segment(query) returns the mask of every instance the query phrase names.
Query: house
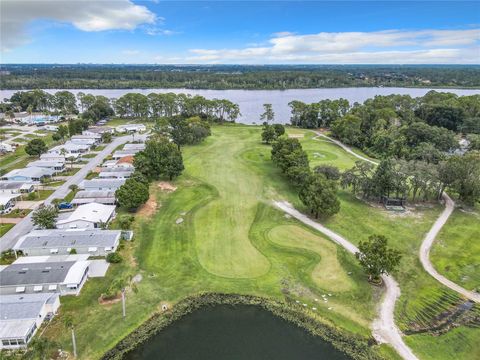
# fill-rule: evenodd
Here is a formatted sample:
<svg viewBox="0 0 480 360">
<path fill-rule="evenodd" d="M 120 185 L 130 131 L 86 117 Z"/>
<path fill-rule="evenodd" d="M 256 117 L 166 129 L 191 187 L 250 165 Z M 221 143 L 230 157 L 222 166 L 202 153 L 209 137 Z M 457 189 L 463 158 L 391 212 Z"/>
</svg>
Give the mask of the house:
<svg viewBox="0 0 480 360">
<path fill-rule="evenodd" d="M 146 126 L 142 124 L 124 124 L 126 125 L 121 125 L 116 127 L 116 131 L 122 133 L 127 133 L 134 132 L 139 133 L 137 132 L 142 132 L 146 131 Z"/>
<path fill-rule="evenodd" d="M 63 155 L 54 153 L 45 153 L 40 156 L 40 160 L 47 161 L 52 161 L 65 163 L 67 162 L 67 158 Z M 74 154 L 77 156 L 78 158 L 78 154 Z"/>
<path fill-rule="evenodd" d="M 39 167 L 33 166 L 29 167 L 20 169 L 15 169 L 6 174 L 1 177 L 1 180 L 16 181 L 30 182 L 34 182 L 38 183 L 43 179 L 52 176 L 55 172 L 55 170 Z"/>
<path fill-rule="evenodd" d="M 128 143 L 124 145 L 123 150 L 132 150 L 141 151 L 145 149 L 145 143 Z"/>
<path fill-rule="evenodd" d="M 95 202 L 96 203 L 107 205 L 116 205 L 115 191 L 107 190 L 93 190 L 91 191 L 83 190 L 77 192 L 74 199 L 70 203 L 76 205 L 81 205 Z"/>
<path fill-rule="evenodd" d="M 2 153 L 13 152 L 15 150 L 13 146 L 12 145 L 7 143 L 1 142 L 0 145 L 0 153 Z"/>
<path fill-rule="evenodd" d="M 59 220 L 56 225 L 58 229 L 90 229 L 101 228 L 103 224 L 108 224 L 115 216 L 115 206 L 96 203 L 88 203 L 90 204 L 79 205 L 70 215 L 67 219 Z"/>
<path fill-rule="evenodd" d="M 134 157 L 130 155 L 131 156 L 125 156 L 119 159 L 116 164 L 117 167 L 128 168 L 132 168 L 133 170 L 134 166 L 133 164 L 134 162 Z"/>
<path fill-rule="evenodd" d="M 24 255 L 29 256 L 57 255 L 68 255 L 73 249 L 78 254 L 88 254 L 92 256 L 104 256 L 110 253 L 115 252 L 120 242 L 121 234 L 121 230 L 102 230 L 98 229 L 90 230 L 85 229 L 79 230 L 62 230 L 54 229 L 52 230 L 35 230 L 21 237 L 13 249 L 22 251 Z"/>
<path fill-rule="evenodd" d="M 99 134 L 86 135 L 82 134 L 83 135 L 73 135 L 70 140 L 74 143 L 81 144 L 86 144 L 91 146 L 95 146 L 101 143 L 102 139 L 101 135 Z"/>
<path fill-rule="evenodd" d="M 99 179 L 125 179 L 129 178 L 132 174 L 134 170 L 129 170 L 125 169 L 125 170 L 115 168 L 111 168 L 107 170 L 116 170 L 114 171 L 103 171 L 99 173 Z"/>
<path fill-rule="evenodd" d="M 126 179 L 94 179 L 90 180 L 84 180 L 79 184 L 79 188 L 85 190 L 89 191 L 96 190 L 108 190 L 115 191 L 121 186 L 125 183 Z"/>
<path fill-rule="evenodd" d="M 11 350 L 25 348 L 45 320 L 49 320 L 56 314 L 60 304 L 59 295 L 55 293 L 40 293 L 38 294 L 24 294 L 6 295 L 0 296 L 0 349 Z"/>
<path fill-rule="evenodd" d="M 34 185 L 33 183 L 17 181 L 0 181 L 0 194 L 17 194 L 30 193 L 34 191 Z"/>
<path fill-rule="evenodd" d="M 20 196 L 20 194 L 6 194 L 0 193 L 0 214 L 8 214 L 12 210 L 15 205 L 16 201 Z"/>
<path fill-rule="evenodd" d="M 69 141 L 74 144 L 84 145 L 88 145 L 89 147 L 93 147 L 99 144 L 100 142 L 95 139 L 87 138 L 81 138 L 73 139 L 73 138 Z"/>
<path fill-rule="evenodd" d="M 88 277 L 90 261 L 85 260 L 69 261 L 44 261 L 44 257 L 24 257 L 21 262 L 14 262 L 13 264 L 3 267 L 0 271 L 0 295 L 26 294 L 41 293 L 58 293 L 61 295 L 78 295 Z"/>
<path fill-rule="evenodd" d="M 114 134 L 114 129 L 110 127 L 106 127 L 102 126 L 103 127 L 91 127 L 86 130 L 85 130 L 81 133 L 84 135 L 89 135 L 98 134 L 103 135 L 101 134 L 107 133 Z"/>
<path fill-rule="evenodd" d="M 126 157 L 133 156 L 141 150 L 137 150 L 131 149 L 133 150 L 119 150 L 115 151 L 112 155 L 112 157 L 114 160 L 118 160 L 122 158 L 122 157 Z"/>
<path fill-rule="evenodd" d="M 46 125 L 42 128 L 47 131 L 51 131 L 55 132 L 58 131 L 58 126 L 52 125 Z"/>
<path fill-rule="evenodd" d="M 49 169 L 54 170 L 54 174 L 55 173 L 61 172 L 65 170 L 65 162 L 61 162 L 48 160 L 36 160 L 38 161 L 29 162 L 31 163 L 27 164 L 27 168 L 32 167 L 46 168 Z"/>
<path fill-rule="evenodd" d="M 52 148 L 48 151 L 49 153 L 58 154 L 63 154 L 64 151 L 67 158 L 72 154 L 80 154 L 85 153 L 89 151 L 91 147 L 90 145 L 82 144 L 77 144 L 70 141 L 67 141 L 65 144 L 59 145 Z"/>
</svg>

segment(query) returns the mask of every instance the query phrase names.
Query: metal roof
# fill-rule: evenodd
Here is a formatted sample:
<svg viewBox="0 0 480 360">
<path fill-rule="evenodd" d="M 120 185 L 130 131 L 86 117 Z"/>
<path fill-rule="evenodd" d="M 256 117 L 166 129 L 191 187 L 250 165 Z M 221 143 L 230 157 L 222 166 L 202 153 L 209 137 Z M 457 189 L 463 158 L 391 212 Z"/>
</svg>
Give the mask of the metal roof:
<svg viewBox="0 0 480 360">
<path fill-rule="evenodd" d="M 32 319 L 36 319 L 38 316 L 43 306 L 47 303 L 55 300 L 58 296 L 58 294 L 48 293 L 41 293 L 37 294 L 6 295 L 0 296 L 0 321 L 9 320 Z"/>
<path fill-rule="evenodd" d="M 102 230 L 98 229 L 92 230 L 65 230 L 55 229 L 53 230 L 36 230 L 22 237 L 14 247 L 17 250 L 25 250 L 35 248 L 49 249 L 50 248 L 73 248 L 83 246 L 113 247 L 121 235 L 121 231 L 117 230 Z"/>
<path fill-rule="evenodd" d="M 24 263 L 12 264 L 3 269 L 0 273 L 0 286 L 30 285 L 37 284 L 41 284 L 62 283 L 65 279 L 70 269 L 76 262 L 74 261 L 66 261 L 64 262 L 32 263 Z"/>
</svg>

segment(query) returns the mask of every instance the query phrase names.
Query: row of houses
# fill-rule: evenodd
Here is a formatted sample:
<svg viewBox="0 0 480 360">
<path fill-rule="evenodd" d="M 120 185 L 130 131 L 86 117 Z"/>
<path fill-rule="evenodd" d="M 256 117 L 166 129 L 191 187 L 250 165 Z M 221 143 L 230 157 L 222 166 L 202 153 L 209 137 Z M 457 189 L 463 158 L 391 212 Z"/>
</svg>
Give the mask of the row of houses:
<svg viewBox="0 0 480 360">
<path fill-rule="evenodd" d="M 133 155 L 142 149 L 142 144 L 127 145 L 122 151 L 129 151 L 131 155 L 106 162 L 101 167 L 97 178 L 81 181 L 80 188 L 72 202 L 76 207 L 71 213 L 62 213 L 62 217 L 56 222 L 56 229 L 34 230 L 18 239 L 13 249 L 15 255 L 22 254 L 12 265 L 0 266 L 0 349 L 16 349 L 26 347 L 43 323 L 54 317 L 60 305 L 60 297 L 70 295 L 79 295 L 82 288 L 91 276 L 104 276 L 108 263 L 97 258 L 116 252 L 122 239 L 130 239 L 133 233 L 116 230 L 104 230 L 111 220 L 116 217 L 115 192 L 133 172 Z M 17 196 L 25 192 L 33 191 L 33 186 L 20 182 L 14 183 L 0 182 L 0 195 Z M 65 153 L 51 152 L 28 169 L 46 169 L 44 162 L 57 162 L 65 165 Z"/>
</svg>

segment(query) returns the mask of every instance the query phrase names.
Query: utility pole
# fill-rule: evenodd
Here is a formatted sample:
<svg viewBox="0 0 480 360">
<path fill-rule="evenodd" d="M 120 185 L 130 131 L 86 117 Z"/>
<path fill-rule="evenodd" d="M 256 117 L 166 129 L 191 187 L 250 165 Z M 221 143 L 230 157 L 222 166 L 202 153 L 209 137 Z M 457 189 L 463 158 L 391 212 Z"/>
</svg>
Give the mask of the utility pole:
<svg viewBox="0 0 480 360">
<path fill-rule="evenodd" d="M 125 296 L 125 288 L 122 288 L 122 292 L 121 290 L 122 296 L 122 307 L 123 317 L 125 320 L 126 315 L 126 311 Z"/>
<path fill-rule="evenodd" d="M 73 350 L 73 354 L 76 359 L 77 356 L 76 343 L 74 329 L 72 326 L 71 331 L 72 336 Z"/>
</svg>

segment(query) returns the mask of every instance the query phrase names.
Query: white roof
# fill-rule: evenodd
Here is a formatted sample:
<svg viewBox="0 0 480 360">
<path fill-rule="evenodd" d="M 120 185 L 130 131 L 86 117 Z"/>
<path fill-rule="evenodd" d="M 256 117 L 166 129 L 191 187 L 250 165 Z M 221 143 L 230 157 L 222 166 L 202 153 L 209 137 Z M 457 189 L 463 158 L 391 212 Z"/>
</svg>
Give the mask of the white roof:
<svg viewBox="0 0 480 360">
<path fill-rule="evenodd" d="M 44 167 L 49 168 L 62 167 L 64 164 L 64 162 L 62 162 L 51 160 L 37 160 L 27 164 L 27 167 Z"/>
<path fill-rule="evenodd" d="M 90 146 L 86 144 L 80 144 L 74 143 L 70 141 L 68 141 L 64 144 L 62 145 L 59 145 L 51 149 L 50 150 L 49 152 L 61 151 L 61 149 L 65 149 L 68 152 L 72 150 L 86 150 L 90 148 Z"/>
<path fill-rule="evenodd" d="M 30 319 L 21 319 L 19 320 L 4 320 L 0 321 L 0 339 L 9 339 L 22 338 L 26 336 L 29 331 L 33 326 L 36 320 Z"/>
<path fill-rule="evenodd" d="M 64 224 L 79 220 L 96 223 L 101 222 L 107 223 L 110 218 L 114 212 L 116 207 L 113 205 L 105 205 L 97 203 L 88 203 L 90 204 L 81 205 L 73 212 L 71 214 L 67 219 L 58 221 L 57 224 Z"/>
<path fill-rule="evenodd" d="M 20 196 L 20 194 L 12 194 L 0 193 L 0 205 L 5 205 L 11 200 Z"/>
<path fill-rule="evenodd" d="M 72 265 L 67 274 L 63 282 L 65 284 L 79 284 L 81 281 L 86 268 L 90 265 L 90 261 L 78 261 Z"/>
<path fill-rule="evenodd" d="M 29 178 L 40 178 L 44 176 L 49 176 L 53 175 L 54 171 L 54 170 L 48 168 L 44 168 L 38 167 L 33 166 L 33 167 L 24 168 L 20 169 L 15 169 L 6 174 L 1 177 L 5 178 L 9 178 L 17 176 L 21 176 Z"/>
<path fill-rule="evenodd" d="M 84 261 L 88 259 L 89 255 L 87 254 L 74 254 L 70 255 L 56 255 L 34 256 L 22 256 L 15 260 L 12 264 L 21 264 L 38 263 L 59 262 L 64 261 L 62 262 L 75 261 Z M 74 229 L 69 231 L 75 231 Z M 78 231 L 83 231 L 82 229 Z"/>
</svg>

